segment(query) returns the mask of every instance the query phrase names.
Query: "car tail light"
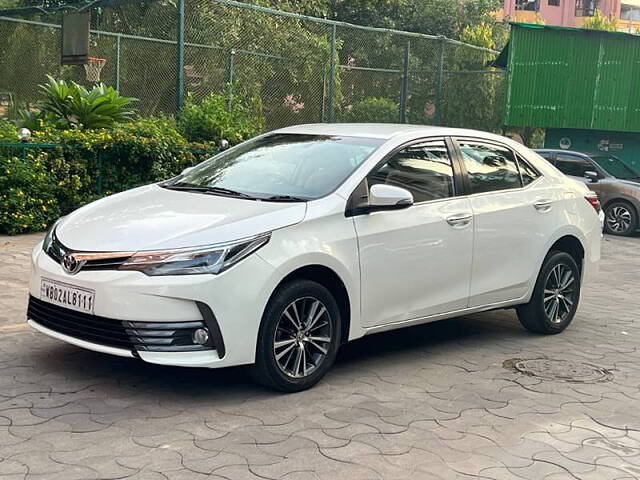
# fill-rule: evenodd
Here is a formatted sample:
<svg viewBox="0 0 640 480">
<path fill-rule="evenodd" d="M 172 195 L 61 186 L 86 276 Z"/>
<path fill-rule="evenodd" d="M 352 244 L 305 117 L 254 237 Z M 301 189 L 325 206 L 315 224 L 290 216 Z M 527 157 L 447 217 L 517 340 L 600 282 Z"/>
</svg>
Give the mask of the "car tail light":
<svg viewBox="0 0 640 480">
<path fill-rule="evenodd" d="M 585 198 L 591 205 L 596 211 L 598 213 L 600 213 L 601 209 L 601 207 L 597 194 L 593 192 L 590 193 L 586 195 L 585 194 Z"/>
</svg>

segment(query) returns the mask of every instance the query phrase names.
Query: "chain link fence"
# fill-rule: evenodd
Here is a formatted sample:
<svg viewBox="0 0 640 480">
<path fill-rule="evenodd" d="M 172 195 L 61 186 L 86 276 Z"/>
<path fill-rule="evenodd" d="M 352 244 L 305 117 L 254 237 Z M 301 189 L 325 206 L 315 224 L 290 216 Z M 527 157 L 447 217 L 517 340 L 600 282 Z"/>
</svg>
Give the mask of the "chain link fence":
<svg viewBox="0 0 640 480">
<path fill-rule="evenodd" d="M 266 130 L 299 123 L 347 121 L 405 122 L 496 130 L 502 126 L 506 74 L 486 66 L 495 56 L 495 52 L 440 37 L 358 26 L 286 13 L 227 0 L 158 0 L 111 6 L 93 10 L 90 54 L 107 60 L 100 80 L 119 89 L 123 95 L 136 97 L 141 114 L 177 114 L 188 95 L 196 102 L 212 92 L 224 94 L 229 106 L 241 98 L 249 99 L 261 110 Z M 60 66 L 61 14 L 38 14 L 28 18 L 0 17 L 0 115 L 14 116 L 18 108 L 34 104 L 38 97 L 38 84 L 44 83 L 46 74 L 88 84 L 82 66 Z"/>
</svg>

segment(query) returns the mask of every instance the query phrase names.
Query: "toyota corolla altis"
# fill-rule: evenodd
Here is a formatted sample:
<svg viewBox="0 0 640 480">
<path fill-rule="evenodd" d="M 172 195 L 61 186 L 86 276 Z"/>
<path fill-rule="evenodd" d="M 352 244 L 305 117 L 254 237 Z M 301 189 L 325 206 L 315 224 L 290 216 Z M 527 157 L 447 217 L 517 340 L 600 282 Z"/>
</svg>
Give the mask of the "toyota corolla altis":
<svg viewBox="0 0 640 480">
<path fill-rule="evenodd" d="M 28 323 L 38 331 L 80 347 L 157 364 L 212 368 L 251 364 L 254 375 L 262 383 L 287 392 L 311 387 L 328 371 L 341 344 L 369 334 L 486 310 L 515 307 L 523 326 L 535 333 L 554 334 L 566 329 L 577 311 L 581 285 L 593 274 L 600 256 L 601 233 L 598 198 L 583 185 L 570 180 L 532 151 L 508 139 L 477 131 L 417 126 L 362 124 L 301 125 L 268 133 L 227 150 L 172 179 L 117 194 L 89 204 L 59 220 L 32 253 Z"/>
</svg>

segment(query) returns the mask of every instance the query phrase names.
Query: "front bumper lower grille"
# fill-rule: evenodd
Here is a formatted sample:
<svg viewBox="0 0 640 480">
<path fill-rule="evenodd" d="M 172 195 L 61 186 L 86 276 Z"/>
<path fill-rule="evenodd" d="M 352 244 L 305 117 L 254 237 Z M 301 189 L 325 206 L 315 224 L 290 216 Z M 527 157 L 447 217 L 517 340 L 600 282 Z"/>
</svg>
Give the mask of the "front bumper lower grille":
<svg viewBox="0 0 640 480">
<path fill-rule="evenodd" d="M 135 351 L 178 352 L 211 350 L 216 348 L 213 338 L 219 338 L 219 330 L 215 324 L 218 335 L 210 335 L 209 341 L 204 345 L 195 344 L 192 337 L 195 330 L 209 328 L 205 321 L 167 322 L 145 322 L 117 320 L 79 312 L 61 307 L 30 296 L 27 317 L 39 324 L 51 330 L 71 337 L 100 345 Z"/>
</svg>

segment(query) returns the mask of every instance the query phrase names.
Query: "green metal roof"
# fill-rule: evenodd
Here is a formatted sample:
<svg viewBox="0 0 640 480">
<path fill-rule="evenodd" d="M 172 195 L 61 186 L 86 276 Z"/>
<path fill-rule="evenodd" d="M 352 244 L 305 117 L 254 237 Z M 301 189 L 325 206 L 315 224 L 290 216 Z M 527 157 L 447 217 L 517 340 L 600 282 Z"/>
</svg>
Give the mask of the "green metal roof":
<svg viewBox="0 0 640 480">
<path fill-rule="evenodd" d="M 505 124 L 513 126 L 550 127 L 607 130 L 625 132 L 640 132 L 640 36 L 619 32 L 605 32 L 593 30 L 523 24 L 513 24 L 507 54 L 510 79 L 507 95 Z"/>
</svg>

